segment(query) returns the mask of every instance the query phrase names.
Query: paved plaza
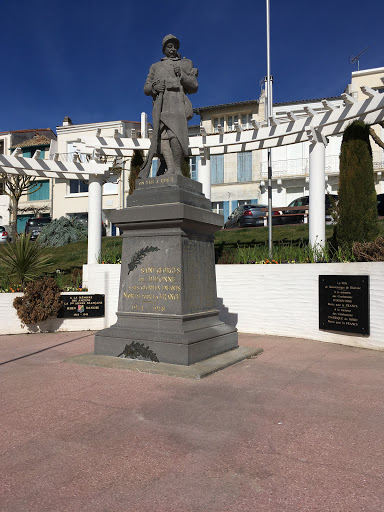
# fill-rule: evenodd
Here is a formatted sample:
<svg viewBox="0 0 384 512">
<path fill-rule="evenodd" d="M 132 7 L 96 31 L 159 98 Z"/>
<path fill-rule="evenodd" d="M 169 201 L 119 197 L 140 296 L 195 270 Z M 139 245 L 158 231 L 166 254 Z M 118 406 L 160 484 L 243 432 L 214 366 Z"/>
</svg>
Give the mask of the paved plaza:
<svg viewBox="0 0 384 512">
<path fill-rule="evenodd" d="M 384 352 L 367 350 L 301 339 L 240 334 L 241 346 L 260 347 L 265 351 L 257 357 L 243 361 L 201 380 L 192 380 L 127 370 L 72 364 L 66 359 L 93 351 L 94 335 L 88 332 L 0 336 L 1 387 L 0 512 L 255 512 L 306 511 L 355 512 L 384 510 L 384 406 Z"/>
</svg>

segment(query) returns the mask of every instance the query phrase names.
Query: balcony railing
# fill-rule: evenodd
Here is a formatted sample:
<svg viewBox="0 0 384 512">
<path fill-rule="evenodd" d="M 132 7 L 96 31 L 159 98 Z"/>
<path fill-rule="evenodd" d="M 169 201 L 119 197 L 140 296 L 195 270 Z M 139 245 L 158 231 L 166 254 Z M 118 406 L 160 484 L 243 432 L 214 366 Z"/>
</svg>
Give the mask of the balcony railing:
<svg viewBox="0 0 384 512">
<path fill-rule="evenodd" d="M 300 159 L 293 159 L 272 161 L 272 173 L 274 178 L 285 177 L 309 176 L 309 158 L 302 158 Z M 328 155 L 325 160 L 325 168 L 326 174 L 338 174 L 339 170 L 339 155 Z M 384 151 L 377 151 L 373 153 L 373 165 L 375 171 L 384 170 Z M 268 174 L 268 162 L 261 162 L 261 178 L 267 178 Z"/>
<path fill-rule="evenodd" d="M 308 158 L 303 158 L 299 159 L 295 159 L 281 160 L 272 161 L 272 173 L 274 177 L 297 176 L 307 176 L 309 171 Z M 268 175 L 268 162 L 261 162 L 261 174 L 262 178 L 266 178 Z"/>
<path fill-rule="evenodd" d="M 90 162 L 92 158 L 92 154 L 86 153 L 77 153 L 79 152 L 73 153 L 60 153 L 50 154 L 50 160 L 54 159 L 55 155 L 58 161 L 67 162 L 73 162 L 86 163 Z M 101 163 L 109 163 L 113 166 L 122 166 L 126 160 L 125 157 L 106 155 L 102 155 L 98 158 Z"/>
</svg>

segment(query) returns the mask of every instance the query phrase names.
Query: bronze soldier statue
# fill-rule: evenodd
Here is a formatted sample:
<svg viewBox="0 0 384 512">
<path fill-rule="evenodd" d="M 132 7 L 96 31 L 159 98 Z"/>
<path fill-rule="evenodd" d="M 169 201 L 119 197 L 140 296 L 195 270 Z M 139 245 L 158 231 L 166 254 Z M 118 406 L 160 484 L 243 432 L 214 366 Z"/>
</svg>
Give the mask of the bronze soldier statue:
<svg viewBox="0 0 384 512">
<path fill-rule="evenodd" d="M 186 94 L 191 94 L 196 92 L 198 88 L 197 77 L 197 69 L 193 68 L 192 60 L 181 58 L 178 52 L 179 46 L 179 41 L 174 35 L 170 34 L 163 38 L 162 48 L 165 57 L 151 66 L 144 87 L 144 94 L 153 97 L 153 110 L 152 114 L 153 128 L 153 136 L 147 158 L 139 174 L 141 178 L 148 177 L 153 157 L 157 155 L 160 159 L 161 164 L 156 175 L 165 174 L 182 174 L 181 166 L 183 158 L 188 155 L 188 130 L 187 121 L 193 117 L 192 105 Z"/>
</svg>

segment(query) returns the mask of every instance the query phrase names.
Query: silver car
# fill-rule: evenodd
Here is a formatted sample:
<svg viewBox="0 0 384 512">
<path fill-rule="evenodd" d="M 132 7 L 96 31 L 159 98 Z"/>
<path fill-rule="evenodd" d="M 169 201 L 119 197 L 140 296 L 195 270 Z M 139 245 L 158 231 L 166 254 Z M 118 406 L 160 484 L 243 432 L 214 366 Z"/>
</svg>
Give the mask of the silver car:
<svg viewBox="0 0 384 512">
<path fill-rule="evenodd" d="M 8 240 L 8 233 L 5 228 L 4 226 L 0 226 L 0 244 L 2 243 L 6 243 Z"/>
</svg>

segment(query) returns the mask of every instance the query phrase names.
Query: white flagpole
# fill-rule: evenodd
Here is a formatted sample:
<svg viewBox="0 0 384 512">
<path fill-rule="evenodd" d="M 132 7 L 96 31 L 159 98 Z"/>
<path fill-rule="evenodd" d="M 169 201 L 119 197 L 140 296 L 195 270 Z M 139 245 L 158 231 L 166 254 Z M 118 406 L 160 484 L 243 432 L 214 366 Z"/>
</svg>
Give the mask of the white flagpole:
<svg viewBox="0 0 384 512">
<path fill-rule="evenodd" d="M 270 118 L 273 114 L 272 108 L 273 104 L 272 99 L 272 88 L 270 68 L 270 9 L 269 0 L 266 0 L 266 15 L 267 37 L 267 88 L 266 86 L 267 104 L 266 114 L 267 120 L 267 126 L 270 127 Z M 273 220 L 272 213 L 272 169 L 271 150 L 269 147 L 268 152 L 268 236 L 269 258 L 272 259 L 273 255 L 272 221 Z"/>
</svg>

